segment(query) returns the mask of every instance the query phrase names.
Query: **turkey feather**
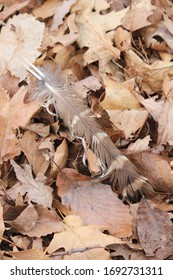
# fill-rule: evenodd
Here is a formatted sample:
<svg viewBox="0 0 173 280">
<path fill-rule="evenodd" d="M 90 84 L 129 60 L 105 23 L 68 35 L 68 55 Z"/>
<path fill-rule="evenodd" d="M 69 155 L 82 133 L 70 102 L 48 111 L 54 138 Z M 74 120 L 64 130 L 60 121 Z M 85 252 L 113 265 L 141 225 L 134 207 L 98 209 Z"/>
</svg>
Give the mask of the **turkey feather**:
<svg viewBox="0 0 173 280">
<path fill-rule="evenodd" d="M 89 108 L 84 103 L 82 99 L 63 78 L 60 70 L 54 74 L 50 73 L 44 74 L 44 71 L 42 71 L 26 60 L 25 66 L 29 72 L 35 76 L 39 81 L 37 86 L 32 89 L 34 97 L 42 101 L 42 105 L 46 107 L 49 113 L 51 113 L 49 109 L 50 105 L 53 105 L 57 116 L 59 116 L 63 121 L 65 126 L 69 128 L 73 136 L 81 140 L 84 148 L 84 155 L 83 159 L 85 162 L 85 155 L 88 148 L 89 148 L 94 152 L 98 159 L 98 163 L 101 170 L 101 175 L 99 175 L 99 179 L 104 180 L 109 178 L 113 188 L 118 185 L 124 197 L 127 198 L 131 201 L 138 201 L 140 196 L 152 197 L 155 193 L 153 188 L 146 177 L 142 176 L 140 172 L 132 162 L 118 150 L 108 135 L 102 129 L 95 116 Z"/>
</svg>

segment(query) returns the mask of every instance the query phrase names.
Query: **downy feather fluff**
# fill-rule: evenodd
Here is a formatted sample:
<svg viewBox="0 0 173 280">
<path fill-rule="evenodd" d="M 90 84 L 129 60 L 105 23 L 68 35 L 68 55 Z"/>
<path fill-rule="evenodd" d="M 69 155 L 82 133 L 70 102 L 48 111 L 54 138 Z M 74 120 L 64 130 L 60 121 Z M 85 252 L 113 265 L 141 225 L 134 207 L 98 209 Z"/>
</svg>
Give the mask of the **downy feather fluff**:
<svg viewBox="0 0 173 280">
<path fill-rule="evenodd" d="M 129 159 L 120 152 L 110 138 L 101 128 L 94 115 L 87 105 L 85 105 L 82 99 L 62 77 L 61 71 L 57 71 L 53 74 L 52 72 L 45 73 L 27 61 L 25 65 L 28 71 L 34 75 L 39 81 L 37 85 L 32 90 L 33 98 L 38 99 L 42 101 L 42 105 L 46 107 L 49 112 L 49 106 L 53 105 L 57 114 L 63 121 L 65 126 L 69 128 L 71 132 L 76 138 L 81 140 L 84 148 L 84 162 L 85 160 L 85 154 L 88 147 L 96 154 L 102 173 L 99 177 L 102 181 L 109 177 L 113 188 L 118 184 L 124 197 L 131 201 L 138 201 L 141 196 L 151 197 L 154 196 L 154 192 L 153 188 L 146 177 L 142 176 L 138 169 L 133 165 Z"/>
</svg>

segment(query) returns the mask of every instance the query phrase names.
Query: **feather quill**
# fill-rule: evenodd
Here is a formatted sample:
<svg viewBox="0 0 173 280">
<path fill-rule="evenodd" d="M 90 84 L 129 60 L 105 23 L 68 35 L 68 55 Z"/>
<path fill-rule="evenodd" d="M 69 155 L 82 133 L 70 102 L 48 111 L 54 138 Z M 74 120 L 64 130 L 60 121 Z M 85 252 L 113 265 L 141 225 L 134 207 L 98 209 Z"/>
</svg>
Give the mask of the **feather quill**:
<svg viewBox="0 0 173 280">
<path fill-rule="evenodd" d="M 96 155 L 102 172 L 98 179 L 104 180 L 110 178 L 113 188 L 118 184 L 124 198 L 127 198 L 130 202 L 138 201 L 141 196 L 152 197 L 155 195 L 154 189 L 146 177 L 142 176 L 139 171 L 131 161 L 118 150 L 108 135 L 102 130 L 93 113 L 83 102 L 82 98 L 72 89 L 62 77 L 59 69 L 59 74 L 45 73 L 26 60 L 24 65 L 27 70 L 39 80 L 37 88 L 34 88 L 34 96 L 42 101 L 42 105 L 46 107 L 49 112 L 49 106 L 53 105 L 57 115 L 61 117 L 65 125 L 69 128 L 71 132 L 76 138 L 81 140 L 84 148 L 84 155 L 83 159 L 85 162 L 85 154 L 89 146 Z"/>
</svg>

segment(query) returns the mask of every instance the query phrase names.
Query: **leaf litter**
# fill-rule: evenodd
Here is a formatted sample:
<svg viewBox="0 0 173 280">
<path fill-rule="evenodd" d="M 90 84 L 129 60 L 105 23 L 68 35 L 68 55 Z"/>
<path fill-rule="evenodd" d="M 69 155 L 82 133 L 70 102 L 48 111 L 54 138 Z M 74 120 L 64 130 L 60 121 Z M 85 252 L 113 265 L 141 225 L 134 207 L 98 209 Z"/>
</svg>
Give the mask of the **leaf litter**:
<svg viewBox="0 0 173 280">
<path fill-rule="evenodd" d="M 1 57 L 0 62 L 0 180 L 0 233 L 1 259 L 106 259 L 172 259 L 173 254 L 172 239 L 173 228 L 172 223 L 173 182 L 172 175 L 173 157 L 172 106 L 173 75 L 172 46 L 173 4 L 169 1 L 140 1 L 136 0 L 122 1 L 93 0 L 45 1 L 2 1 L 0 16 L 1 23 L 0 40 Z M 124 201 L 118 187 L 116 192 L 112 191 L 109 179 L 102 183 L 93 177 L 101 173 L 96 155 L 89 148 L 86 155 L 87 165 L 82 161 L 83 151 L 80 141 L 76 141 L 64 125 L 62 120 L 49 114 L 38 102 L 32 100 L 34 85 L 33 77 L 23 68 L 24 57 L 37 66 L 55 69 L 60 67 L 75 90 L 91 108 L 97 119 L 119 149 L 132 160 L 142 173 L 154 183 L 155 190 L 159 196 L 158 200 L 144 198 L 139 202 L 131 205 L 128 201 Z M 54 113 L 54 107 L 49 110 Z"/>
</svg>

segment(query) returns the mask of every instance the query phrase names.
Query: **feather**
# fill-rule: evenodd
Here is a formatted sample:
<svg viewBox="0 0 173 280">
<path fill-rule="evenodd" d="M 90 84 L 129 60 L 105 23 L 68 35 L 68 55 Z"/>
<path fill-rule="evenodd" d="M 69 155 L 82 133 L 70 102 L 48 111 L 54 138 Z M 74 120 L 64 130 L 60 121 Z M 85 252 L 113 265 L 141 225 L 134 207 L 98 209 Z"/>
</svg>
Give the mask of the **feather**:
<svg viewBox="0 0 173 280">
<path fill-rule="evenodd" d="M 156 194 L 152 186 L 146 177 L 142 176 L 139 171 L 131 161 L 118 150 L 108 135 L 102 130 L 93 113 L 84 103 L 82 99 L 70 86 L 63 78 L 60 70 L 55 75 L 51 73 L 45 73 L 26 60 L 25 66 L 28 71 L 36 77 L 39 81 L 37 88 L 34 88 L 34 97 L 42 100 L 43 106 L 45 106 L 50 113 L 49 106 L 53 104 L 56 114 L 61 117 L 65 125 L 69 128 L 71 132 L 76 138 L 81 140 L 84 148 L 84 155 L 83 160 L 85 163 L 85 156 L 88 146 L 95 153 L 98 159 L 101 170 L 102 172 L 98 179 L 104 180 L 109 178 L 112 184 L 113 190 L 118 182 L 118 184 L 124 198 L 127 198 L 130 202 L 138 201 L 141 196 L 152 197 Z"/>
</svg>

